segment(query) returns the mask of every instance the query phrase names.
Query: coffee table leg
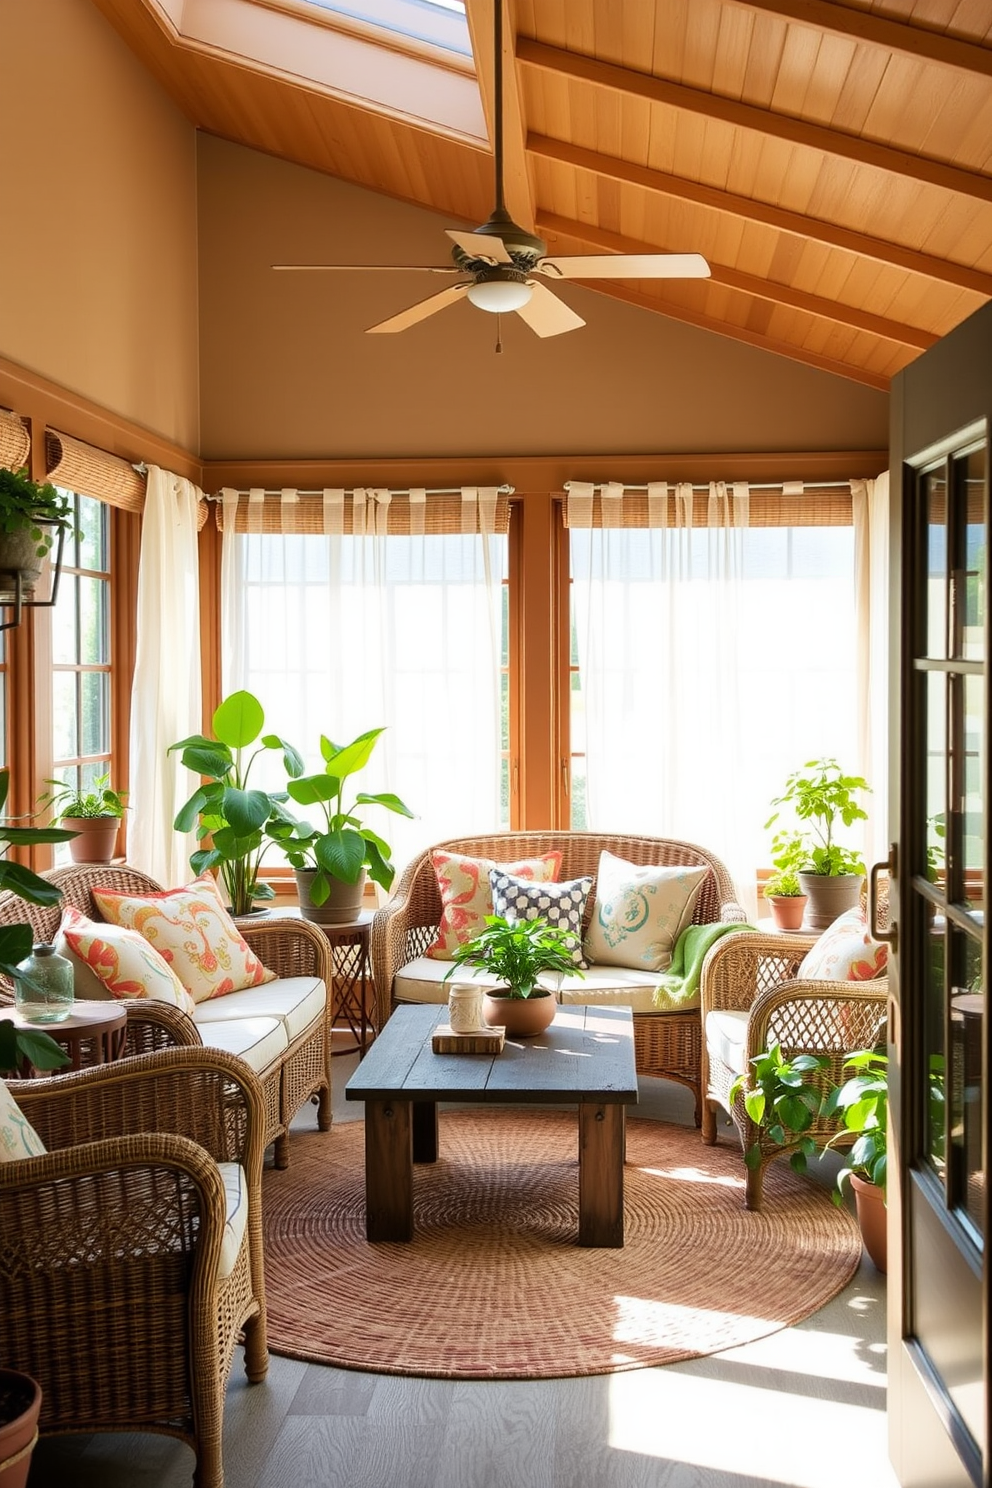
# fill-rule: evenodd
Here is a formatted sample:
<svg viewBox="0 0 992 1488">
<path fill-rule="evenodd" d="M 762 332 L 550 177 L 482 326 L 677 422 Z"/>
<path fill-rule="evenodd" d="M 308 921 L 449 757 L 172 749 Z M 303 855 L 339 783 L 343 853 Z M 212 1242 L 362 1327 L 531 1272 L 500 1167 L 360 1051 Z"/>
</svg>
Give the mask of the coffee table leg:
<svg viewBox="0 0 992 1488">
<path fill-rule="evenodd" d="M 625 1122 L 625 1106 L 616 1103 L 604 1104 L 580 1103 L 579 1111 L 579 1246 L 621 1248 L 624 1242 L 623 1177 Z"/>
<path fill-rule="evenodd" d="M 392 1099 L 385 1101 L 366 1101 L 365 1106 L 366 1207 L 366 1235 L 369 1242 L 410 1241 L 413 1237 L 413 1154 L 411 1108 L 409 1101 Z"/>
<path fill-rule="evenodd" d="M 413 1136 L 413 1163 L 434 1163 L 438 1158 L 438 1128 L 437 1103 L 432 1101 L 413 1101 L 412 1106 Z"/>
</svg>

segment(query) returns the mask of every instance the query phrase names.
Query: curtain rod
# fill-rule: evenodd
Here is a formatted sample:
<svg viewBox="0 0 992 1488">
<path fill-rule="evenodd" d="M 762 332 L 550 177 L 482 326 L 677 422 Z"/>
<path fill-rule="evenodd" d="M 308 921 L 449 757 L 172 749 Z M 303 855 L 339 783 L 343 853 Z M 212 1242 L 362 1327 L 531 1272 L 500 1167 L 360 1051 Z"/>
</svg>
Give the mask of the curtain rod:
<svg viewBox="0 0 992 1488">
<path fill-rule="evenodd" d="M 850 481 L 786 481 L 765 483 L 751 482 L 739 482 L 748 485 L 749 491 L 764 490 L 778 490 L 791 495 L 802 495 L 807 485 L 811 490 L 838 489 L 850 489 Z M 708 492 L 713 481 L 701 484 L 686 482 L 668 481 L 669 486 L 690 484 L 693 491 Z M 649 489 L 647 484 L 633 484 L 622 482 L 615 482 L 626 491 L 645 492 Z M 592 483 L 593 490 L 601 492 L 607 488 L 607 483 Z M 564 490 L 569 493 L 573 486 L 585 482 L 565 481 Z M 732 486 L 735 482 L 726 480 L 725 484 Z"/>
<path fill-rule="evenodd" d="M 390 496 L 409 496 L 412 489 L 422 489 L 427 496 L 446 495 L 461 495 L 463 488 L 399 488 L 377 487 L 362 487 L 358 489 L 388 489 Z M 288 487 L 284 489 L 295 489 L 298 496 L 323 497 L 323 489 L 300 489 Z M 515 493 L 515 486 L 507 484 L 501 484 L 495 488 L 498 495 L 510 495 Z M 281 496 L 283 488 L 273 489 L 265 488 L 262 494 L 266 496 Z M 223 497 L 218 493 L 206 495 L 205 499 L 209 501 L 220 501 Z M 248 495 L 250 490 L 238 488 L 237 495 Z M 480 488 L 477 484 L 474 489 Z"/>
</svg>

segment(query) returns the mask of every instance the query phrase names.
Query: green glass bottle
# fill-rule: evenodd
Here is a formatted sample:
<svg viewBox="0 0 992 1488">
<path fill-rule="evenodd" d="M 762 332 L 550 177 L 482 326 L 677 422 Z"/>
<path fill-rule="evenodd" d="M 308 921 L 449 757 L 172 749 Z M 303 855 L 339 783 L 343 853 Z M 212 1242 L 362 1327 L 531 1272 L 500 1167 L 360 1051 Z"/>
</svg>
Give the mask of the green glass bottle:
<svg viewBox="0 0 992 1488">
<path fill-rule="evenodd" d="M 74 996 L 73 967 L 67 959 L 57 954 L 53 945 L 45 943 L 35 943 L 30 955 L 18 964 L 15 975 L 15 1006 L 24 1017 L 33 1023 L 50 1023 L 63 1021 L 71 1013 Z"/>
</svg>

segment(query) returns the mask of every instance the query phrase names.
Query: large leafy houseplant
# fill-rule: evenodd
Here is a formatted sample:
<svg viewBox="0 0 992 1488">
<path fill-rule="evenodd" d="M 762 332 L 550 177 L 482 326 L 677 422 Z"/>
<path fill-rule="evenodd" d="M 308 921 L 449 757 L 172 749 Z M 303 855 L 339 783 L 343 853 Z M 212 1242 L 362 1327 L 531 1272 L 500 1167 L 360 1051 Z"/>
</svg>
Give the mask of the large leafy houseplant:
<svg viewBox="0 0 992 1488">
<path fill-rule="evenodd" d="M 499 994 L 518 999 L 551 995 L 537 983 L 540 974 L 547 971 L 569 974 L 582 974 L 574 960 L 575 935 L 540 918 L 509 921 L 502 916 L 485 916 L 485 928 L 453 951 L 453 965 L 443 980 L 448 980 L 460 966 L 471 966 L 491 973 L 500 980 Z"/>
<path fill-rule="evenodd" d="M 414 814 L 394 793 L 356 792 L 350 804 L 345 804 L 345 783 L 366 765 L 384 728 L 378 727 L 364 733 L 347 745 L 339 746 L 323 735 L 319 743 L 325 766 L 323 771 L 304 776 L 301 771 L 289 771 L 288 796 L 300 806 L 317 808 L 322 818 L 321 825 L 293 820 L 286 812 L 269 819 L 268 836 L 281 847 L 295 870 L 315 873 L 309 890 L 311 902 L 318 907 L 326 903 L 333 878 L 355 886 L 363 872 L 388 892 L 395 876 L 395 866 L 390 860 L 391 848 L 381 837 L 364 825 L 357 808 L 362 805 L 375 805 L 412 819 Z"/>
<path fill-rule="evenodd" d="M 286 793 L 272 793 L 249 785 L 253 763 L 266 751 L 281 751 L 286 772 L 292 777 L 303 774 L 303 759 L 294 747 L 275 734 L 264 734 L 264 709 L 252 694 L 241 689 L 224 699 L 211 718 L 214 738 L 195 734 L 170 746 L 170 752 L 180 750 L 182 764 L 205 779 L 175 816 L 174 829 L 185 832 L 196 829 L 199 842 L 209 837 L 211 842 L 193 853 L 189 862 L 196 873 L 217 868 L 235 915 L 249 914 L 255 901 L 273 898 L 272 887 L 257 880 L 262 858 L 270 843 L 264 830 L 275 819 L 283 819 Z"/>
<path fill-rule="evenodd" d="M 16 862 L 7 861 L 9 847 L 65 842 L 74 835 L 62 828 L 25 826 L 19 825 L 4 814 L 9 791 L 9 769 L 3 767 L 0 771 L 0 889 L 9 890 L 27 902 L 45 906 L 56 904 L 62 896 L 60 888 Z M 64 1050 L 48 1035 L 40 1031 L 17 1028 L 10 1018 L 0 1018 L 0 1072 L 17 1068 L 22 1059 L 26 1058 L 38 1069 L 56 1069 L 70 1062 Z M 11 978 L 16 974 L 18 965 L 31 951 L 34 938 L 30 924 L 19 923 L 0 927 L 0 972 Z"/>
<path fill-rule="evenodd" d="M 834 759 L 822 758 L 806 762 L 803 767 L 789 775 L 783 793 L 771 801 L 777 809 L 764 825 L 769 830 L 779 818 L 782 807 L 791 807 L 800 829 L 779 832 L 773 840 L 773 862 L 778 869 L 796 869 L 820 876 L 865 875 L 865 866 L 859 853 L 837 841 L 838 829 L 868 818 L 857 797 L 870 789 L 866 780 L 859 776 L 846 774 Z"/>
</svg>

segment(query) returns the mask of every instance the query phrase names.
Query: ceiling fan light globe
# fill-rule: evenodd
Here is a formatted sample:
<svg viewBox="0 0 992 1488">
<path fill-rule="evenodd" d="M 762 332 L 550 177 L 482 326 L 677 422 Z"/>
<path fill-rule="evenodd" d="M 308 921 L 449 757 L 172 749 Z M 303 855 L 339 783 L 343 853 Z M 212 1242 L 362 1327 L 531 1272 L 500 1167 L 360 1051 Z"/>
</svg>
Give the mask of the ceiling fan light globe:
<svg viewBox="0 0 992 1488">
<path fill-rule="evenodd" d="M 502 280 L 488 280 L 473 284 L 468 288 L 467 295 L 468 299 L 479 308 L 492 313 L 506 313 L 517 310 L 528 303 L 533 293 L 532 286 L 522 282 Z"/>
</svg>

